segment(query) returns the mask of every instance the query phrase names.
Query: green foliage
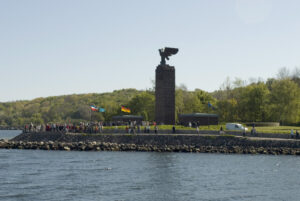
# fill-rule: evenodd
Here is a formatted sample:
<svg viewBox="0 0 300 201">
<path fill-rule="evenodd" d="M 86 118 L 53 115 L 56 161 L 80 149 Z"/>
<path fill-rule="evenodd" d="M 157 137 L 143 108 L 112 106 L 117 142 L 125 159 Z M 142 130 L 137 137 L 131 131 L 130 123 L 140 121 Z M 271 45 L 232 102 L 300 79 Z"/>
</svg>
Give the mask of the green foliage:
<svg viewBox="0 0 300 201">
<path fill-rule="evenodd" d="M 247 122 L 260 122 L 264 120 L 267 116 L 269 91 L 267 87 L 264 83 L 259 83 L 257 84 L 252 84 L 246 87 L 242 90 L 240 99 L 240 103 L 238 106 L 238 110 L 241 117 L 242 121 Z"/>
<path fill-rule="evenodd" d="M 278 80 L 272 83 L 272 89 L 270 95 L 271 115 L 272 120 L 278 121 L 284 124 L 295 123 L 299 122 L 300 120 L 300 89 L 298 85 L 293 81 L 288 79 L 284 79 L 282 80 Z"/>
<path fill-rule="evenodd" d="M 133 114 L 140 115 L 144 117 L 144 120 L 151 121 L 153 121 L 155 117 L 154 118 L 155 112 L 154 114 L 155 108 L 155 97 L 153 93 L 151 92 L 146 92 L 148 91 L 144 92 L 143 92 L 133 97 L 128 104 L 128 106 L 131 110 Z"/>
<path fill-rule="evenodd" d="M 0 103 L 0 126 L 23 126 L 24 124 L 32 122 L 37 124 L 51 122 L 58 122 L 62 123 L 67 122 L 71 122 L 90 121 L 91 117 L 95 121 L 109 121 L 113 115 L 120 113 L 120 106 L 123 104 L 127 104 L 133 97 L 143 92 L 132 89 L 123 89 L 121 90 L 117 90 L 112 93 L 94 94 L 89 94 L 71 95 L 42 98 L 38 98 L 31 101 L 23 101 Z M 95 105 L 106 109 L 106 113 L 92 112 L 91 114 L 90 105 Z"/>
<path fill-rule="evenodd" d="M 176 90 L 175 95 L 175 101 L 176 105 L 175 106 L 175 110 L 176 118 L 177 118 L 179 114 L 194 113 L 207 113 L 212 112 L 214 113 L 215 111 L 208 107 L 208 102 L 212 103 L 211 104 L 216 106 L 216 99 L 214 98 L 208 93 L 199 89 L 197 89 L 193 92 L 189 91 L 187 91 L 185 87 L 181 87 Z"/>
<path fill-rule="evenodd" d="M 177 88 L 175 94 L 175 109 L 176 121 L 179 114 L 194 113 L 218 113 L 220 122 L 268 122 L 277 121 L 285 125 L 295 125 L 300 124 L 300 97 L 299 76 L 296 75 L 291 78 L 283 76 L 279 79 L 269 79 L 265 82 L 260 81 L 246 85 L 243 81 L 236 79 L 232 84 L 228 78 L 220 90 L 210 93 L 197 89 L 194 91 L 188 91 L 184 85 Z M 155 95 L 153 91 L 140 91 L 133 89 L 124 89 L 120 90 L 116 90 L 111 93 L 70 95 L 44 98 L 39 98 L 29 101 L 21 101 L 0 103 L 0 126 L 20 126 L 32 122 L 37 124 L 51 122 L 58 122 L 63 123 L 67 122 L 94 121 L 110 121 L 113 116 L 123 114 L 120 109 L 120 105 L 125 105 L 131 109 L 133 115 L 142 115 L 146 121 L 154 121 L 155 117 Z M 105 108 L 106 112 L 102 113 L 90 111 L 90 105 L 95 105 L 99 107 Z M 214 127 L 205 127 L 209 130 L 218 130 L 220 126 Z M 207 106 L 209 101 L 215 109 Z"/>
<path fill-rule="evenodd" d="M 213 93 L 213 95 L 217 100 L 218 112 L 220 119 L 220 121 L 225 122 L 239 121 L 244 122 L 270 122 L 275 121 L 285 125 L 298 124 L 300 123 L 300 88 L 294 80 L 289 78 L 283 79 L 268 79 L 266 83 L 260 81 L 256 83 L 253 83 L 247 86 L 241 86 L 234 88 L 232 88 L 230 83 L 226 83 L 226 87 L 222 90 Z"/>
</svg>

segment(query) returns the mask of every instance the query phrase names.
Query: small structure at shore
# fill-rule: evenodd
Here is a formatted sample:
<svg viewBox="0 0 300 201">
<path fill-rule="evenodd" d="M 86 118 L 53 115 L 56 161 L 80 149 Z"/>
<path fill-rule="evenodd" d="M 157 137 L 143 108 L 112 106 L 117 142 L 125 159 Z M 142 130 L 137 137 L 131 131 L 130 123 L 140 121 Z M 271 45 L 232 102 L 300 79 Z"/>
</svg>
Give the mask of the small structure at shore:
<svg viewBox="0 0 300 201">
<path fill-rule="evenodd" d="M 182 125 L 188 126 L 190 123 L 194 126 L 205 125 L 218 125 L 218 116 L 217 114 L 201 113 L 192 113 L 190 114 L 180 114 L 179 117 L 179 123 Z"/>
<path fill-rule="evenodd" d="M 119 125 L 130 124 L 130 122 L 135 122 L 139 125 L 141 125 L 142 121 L 143 121 L 143 117 L 142 116 L 134 115 L 123 115 L 119 116 L 114 116 L 113 115 L 112 120 L 115 125 Z"/>
</svg>

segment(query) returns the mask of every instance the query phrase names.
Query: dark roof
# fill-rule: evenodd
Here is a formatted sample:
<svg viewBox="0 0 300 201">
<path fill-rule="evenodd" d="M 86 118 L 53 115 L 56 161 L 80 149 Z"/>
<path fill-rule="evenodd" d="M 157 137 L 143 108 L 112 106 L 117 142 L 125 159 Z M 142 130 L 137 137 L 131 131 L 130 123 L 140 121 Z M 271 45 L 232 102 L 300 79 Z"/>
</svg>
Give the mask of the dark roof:
<svg viewBox="0 0 300 201">
<path fill-rule="evenodd" d="M 218 117 L 218 115 L 216 114 L 202 113 L 191 113 L 189 114 L 180 114 L 179 117 Z"/>
<path fill-rule="evenodd" d="M 143 117 L 142 116 L 134 115 L 122 115 L 120 116 L 113 116 L 112 119 L 143 119 Z"/>
</svg>

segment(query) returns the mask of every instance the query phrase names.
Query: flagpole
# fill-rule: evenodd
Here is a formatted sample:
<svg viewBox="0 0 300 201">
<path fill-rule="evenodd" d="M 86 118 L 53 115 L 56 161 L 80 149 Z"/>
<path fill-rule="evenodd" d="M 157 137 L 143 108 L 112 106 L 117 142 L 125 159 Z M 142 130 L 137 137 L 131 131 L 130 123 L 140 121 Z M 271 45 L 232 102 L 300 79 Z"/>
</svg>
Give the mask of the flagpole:
<svg viewBox="0 0 300 201">
<path fill-rule="evenodd" d="M 93 112 L 92 108 L 90 108 L 90 124 L 92 121 L 92 112 Z M 94 104 L 91 105 L 94 106 Z"/>
<path fill-rule="evenodd" d="M 92 120 L 92 109 L 90 109 L 90 123 Z"/>
</svg>

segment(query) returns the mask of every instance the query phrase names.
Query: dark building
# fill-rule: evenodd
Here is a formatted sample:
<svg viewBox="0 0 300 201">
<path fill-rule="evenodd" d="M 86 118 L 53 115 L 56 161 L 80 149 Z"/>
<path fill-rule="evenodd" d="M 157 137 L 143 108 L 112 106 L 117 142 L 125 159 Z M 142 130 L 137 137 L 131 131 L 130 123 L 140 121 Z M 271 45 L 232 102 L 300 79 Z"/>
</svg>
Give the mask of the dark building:
<svg viewBox="0 0 300 201">
<path fill-rule="evenodd" d="M 175 68 L 166 64 L 162 65 L 161 63 L 156 69 L 156 75 L 155 96 L 156 100 L 155 101 L 155 120 L 157 124 L 166 124 L 171 125 L 175 124 Z"/>
<path fill-rule="evenodd" d="M 143 117 L 142 116 L 132 115 L 123 115 L 119 116 L 114 116 L 112 117 L 112 121 L 117 125 L 122 125 L 128 124 L 131 122 L 137 121 L 135 122 L 139 125 L 141 125 L 142 121 L 143 121 Z"/>
<path fill-rule="evenodd" d="M 180 114 L 179 117 L 179 123 L 182 125 L 188 126 L 190 122 L 193 126 L 200 125 L 218 125 L 218 116 L 217 114 L 199 113 L 192 113 L 190 114 Z"/>
</svg>

